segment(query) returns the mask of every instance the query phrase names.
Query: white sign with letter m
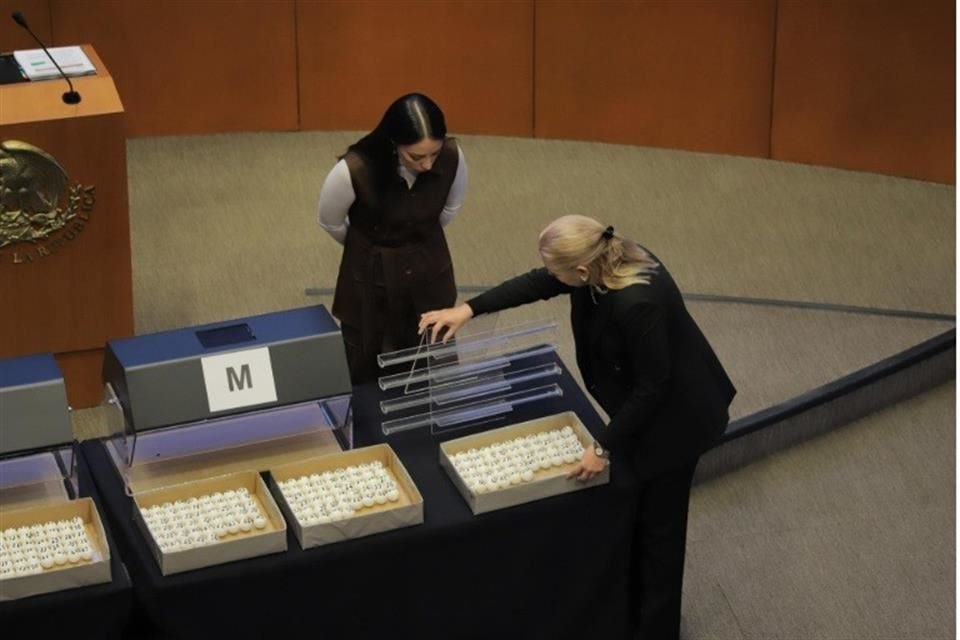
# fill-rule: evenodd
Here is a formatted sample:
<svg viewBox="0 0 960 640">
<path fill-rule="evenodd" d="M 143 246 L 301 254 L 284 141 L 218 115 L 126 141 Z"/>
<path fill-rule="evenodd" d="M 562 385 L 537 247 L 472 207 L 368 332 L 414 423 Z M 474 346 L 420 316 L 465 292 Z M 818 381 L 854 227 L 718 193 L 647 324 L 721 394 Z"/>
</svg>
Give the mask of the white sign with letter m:
<svg viewBox="0 0 960 640">
<path fill-rule="evenodd" d="M 267 347 L 220 354 L 201 358 L 204 379 L 210 412 L 216 412 L 278 401 L 269 351 Z"/>
</svg>

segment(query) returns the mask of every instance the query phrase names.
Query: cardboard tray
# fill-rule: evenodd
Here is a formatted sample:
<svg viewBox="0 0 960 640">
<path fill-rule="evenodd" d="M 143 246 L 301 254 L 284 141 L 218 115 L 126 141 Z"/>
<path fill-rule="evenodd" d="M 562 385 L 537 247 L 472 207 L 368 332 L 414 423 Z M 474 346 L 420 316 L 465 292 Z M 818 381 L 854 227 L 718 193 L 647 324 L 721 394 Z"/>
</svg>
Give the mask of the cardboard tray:
<svg viewBox="0 0 960 640">
<path fill-rule="evenodd" d="M 106 583 L 112 580 L 109 547 L 101 519 L 92 498 L 79 498 L 75 500 L 14 509 L 0 508 L 0 531 L 9 528 L 70 519 L 78 516 L 84 520 L 87 537 L 94 552 L 92 560 L 43 570 L 42 573 L 0 580 L 0 601 L 5 601 L 95 584 Z"/>
<path fill-rule="evenodd" d="M 557 495 L 581 490 L 609 483 L 610 465 L 586 483 L 566 476 L 579 462 L 536 471 L 532 481 L 512 486 L 501 490 L 479 494 L 472 492 L 453 466 L 451 456 L 471 448 L 479 448 L 523 436 L 555 430 L 570 425 L 585 448 L 592 446 L 593 438 L 574 412 L 565 412 L 448 441 L 441 444 L 439 453 L 440 463 L 468 504 L 474 515 L 506 508 Z"/>
<path fill-rule="evenodd" d="M 338 468 L 380 461 L 390 474 L 398 486 L 400 498 L 397 502 L 365 508 L 362 512 L 344 520 L 307 526 L 299 522 L 277 486 L 277 500 L 303 549 L 371 535 L 399 528 L 422 524 L 424 520 L 422 496 L 401 461 L 389 445 L 381 444 L 323 456 L 274 468 L 269 472 L 276 483 L 314 473 L 320 473 Z"/>
<path fill-rule="evenodd" d="M 168 575 L 257 556 L 286 551 L 287 546 L 285 521 L 259 473 L 253 472 L 243 472 L 216 477 L 134 494 L 134 517 L 149 545 L 163 575 Z M 263 530 L 232 534 L 222 541 L 201 547 L 166 553 L 162 551 L 150 532 L 143 517 L 141 509 L 163 503 L 245 487 L 257 502 L 260 509 L 266 516 L 267 526 Z"/>
</svg>

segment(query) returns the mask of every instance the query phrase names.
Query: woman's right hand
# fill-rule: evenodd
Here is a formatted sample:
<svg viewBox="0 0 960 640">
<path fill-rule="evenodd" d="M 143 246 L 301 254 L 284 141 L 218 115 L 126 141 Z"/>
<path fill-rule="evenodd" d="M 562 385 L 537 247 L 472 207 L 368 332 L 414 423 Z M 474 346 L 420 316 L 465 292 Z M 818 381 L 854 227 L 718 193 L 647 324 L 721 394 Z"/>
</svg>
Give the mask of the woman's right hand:
<svg viewBox="0 0 960 640">
<path fill-rule="evenodd" d="M 445 309 L 430 311 L 423 313 L 420 318 L 418 334 L 423 335 L 425 331 L 429 331 L 429 341 L 432 345 L 438 338 L 442 336 L 442 342 L 446 343 L 463 325 L 473 317 L 473 310 L 468 304 L 464 303 L 455 307 Z"/>
</svg>

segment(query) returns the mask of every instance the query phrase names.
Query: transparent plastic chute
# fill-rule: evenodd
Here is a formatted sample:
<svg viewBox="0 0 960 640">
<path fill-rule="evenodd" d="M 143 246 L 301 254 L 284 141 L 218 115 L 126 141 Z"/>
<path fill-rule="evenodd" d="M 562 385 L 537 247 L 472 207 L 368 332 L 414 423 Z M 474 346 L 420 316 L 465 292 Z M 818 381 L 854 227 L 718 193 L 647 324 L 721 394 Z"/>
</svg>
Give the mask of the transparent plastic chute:
<svg viewBox="0 0 960 640">
<path fill-rule="evenodd" d="M 461 332 L 449 342 L 429 344 L 425 337 L 417 347 L 381 354 L 377 358 L 381 368 L 390 372 L 377 379 L 381 392 L 382 430 L 386 435 L 421 428 L 430 428 L 432 433 L 505 420 L 514 407 L 563 394 L 556 380 L 563 373 L 557 354 L 555 322 L 530 323 L 500 328 L 496 327 L 497 317 L 492 316 L 493 328 L 486 328 L 483 323 L 472 333 Z"/>
</svg>

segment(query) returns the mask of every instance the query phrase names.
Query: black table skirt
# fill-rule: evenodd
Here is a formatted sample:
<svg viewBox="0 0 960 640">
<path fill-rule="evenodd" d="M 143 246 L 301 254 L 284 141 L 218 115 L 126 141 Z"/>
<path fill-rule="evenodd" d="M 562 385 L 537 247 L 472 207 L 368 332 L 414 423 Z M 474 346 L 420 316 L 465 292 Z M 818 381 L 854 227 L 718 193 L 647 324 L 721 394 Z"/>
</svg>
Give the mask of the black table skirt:
<svg viewBox="0 0 960 640">
<path fill-rule="evenodd" d="M 120 478 L 102 441 L 84 442 L 82 453 L 90 464 L 145 616 L 165 638 L 432 638 L 455 639 L 620 638 L 626 636 L 628 552 L 636 484 L 625 470 L 614 468 L 611 484 L 474 517 L 438 462 L 438 438 L 423 430 L 384 437 L 380 431 L 376 389 L 371 385 L 354 390 L 356 447 L 387 441 L 400 457 L 424 497 L 425 524 L 303 551 L 289 530 L 288 551 L 163 577 L 132 517 L 132 501 L 124 495 Z M 512 423 L 574 409 L 588 428 L 594 431 L 603 423 L 568 373 L 563 374 L 564 397 L 520 407 L 508 420 Z"/>
<path fill-rule="evenodd" d="M 103 504 L 86 464 L 79 455 L 77 465 L 79 496 L 92 498 L 101 515 L 111 550 L 111 582 L 71 589 L 0 603 L 0 634 L 7 638 L 44 638 L 71 637 L 88 639 L 124 639 L 133 607 L 133 593 L 130 578 L 121 560 Z"/>
</svg>

